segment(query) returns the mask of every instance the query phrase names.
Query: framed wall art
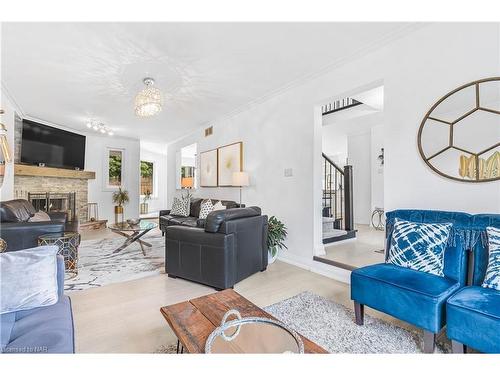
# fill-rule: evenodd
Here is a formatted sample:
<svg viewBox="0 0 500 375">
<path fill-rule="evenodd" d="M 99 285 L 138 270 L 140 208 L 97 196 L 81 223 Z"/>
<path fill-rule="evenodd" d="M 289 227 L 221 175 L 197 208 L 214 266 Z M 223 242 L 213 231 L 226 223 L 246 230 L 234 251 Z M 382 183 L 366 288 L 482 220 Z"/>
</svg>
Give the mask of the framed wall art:
<svg viewBox="0 0 500 375">
<path fill-rule="evenodd" d="M 218 149 L 208 151 L 200 153 L 200 187 L 217 187 L 218 181 Z"/>
<path fill-rule="evenodd" d="M 232 186 L 232 177 L 234 172 L 241 172 L 243 169 L 243 146 L 242 142 L 238 142 L 224 146 L 218 148 L 218 186 Z"/>
</svg>

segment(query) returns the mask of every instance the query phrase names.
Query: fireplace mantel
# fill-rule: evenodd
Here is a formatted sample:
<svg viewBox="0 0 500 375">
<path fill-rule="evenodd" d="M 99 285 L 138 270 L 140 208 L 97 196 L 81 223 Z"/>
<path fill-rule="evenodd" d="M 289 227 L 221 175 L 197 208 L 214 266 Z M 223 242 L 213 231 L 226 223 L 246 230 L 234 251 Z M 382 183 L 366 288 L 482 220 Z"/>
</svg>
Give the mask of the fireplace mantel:
<svg viewBox="0 0 500 375">
<path fill-rule="evenodd" d="M 46 177 L 68 178 L 77 179 L 95 179 L 95 172 L 89 171 L 84 171 L 64 169 L 58 168 L 46 167 L 42 167 L 31 165 L 15 164 L 14 175 L 21 176 Z"/>
</svg>

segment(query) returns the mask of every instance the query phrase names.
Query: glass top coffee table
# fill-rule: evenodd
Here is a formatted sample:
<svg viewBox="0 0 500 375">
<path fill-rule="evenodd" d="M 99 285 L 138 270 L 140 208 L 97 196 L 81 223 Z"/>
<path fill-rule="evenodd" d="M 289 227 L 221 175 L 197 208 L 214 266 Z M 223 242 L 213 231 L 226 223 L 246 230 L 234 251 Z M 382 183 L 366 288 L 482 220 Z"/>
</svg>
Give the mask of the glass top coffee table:
<svg viewBox="0 0 500 375">
<path fill-rule="evenodd" d="M 118 248 L 113 252 L 113 254 L 121 251 L 133 243 L 138 242 L 141 248 L 143 255 L 146 256 L 145 250 L 144 246 L 151 247 L 153 246 L 149 243 L 140 239 L 143 236 L 148 232 L 157 227 L 157 223 L 146 221 L 141 221 L 136 224 L 130 224 L 126 222 L 123 222 L 109 225 L 109 227 L 113 232 L 118 234 L 126 238 L 125 242 Z"/>
</svg>

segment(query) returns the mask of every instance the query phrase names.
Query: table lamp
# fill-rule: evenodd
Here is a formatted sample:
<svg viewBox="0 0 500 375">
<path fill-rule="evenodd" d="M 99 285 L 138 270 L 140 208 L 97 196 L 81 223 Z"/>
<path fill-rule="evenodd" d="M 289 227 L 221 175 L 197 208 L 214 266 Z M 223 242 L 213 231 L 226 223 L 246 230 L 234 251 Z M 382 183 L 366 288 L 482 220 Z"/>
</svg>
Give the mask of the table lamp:
<svg viewBox="0 0 500 375">
<path fill-rule="evenodd" d="M 240 188 L 240 206 L 241 208 L 242 200 L 242 187 L 247 186 L 249 186 L 249 176 L 247 172 L 234 172 L 232 176 L 232 185 Z"/>
</svg>

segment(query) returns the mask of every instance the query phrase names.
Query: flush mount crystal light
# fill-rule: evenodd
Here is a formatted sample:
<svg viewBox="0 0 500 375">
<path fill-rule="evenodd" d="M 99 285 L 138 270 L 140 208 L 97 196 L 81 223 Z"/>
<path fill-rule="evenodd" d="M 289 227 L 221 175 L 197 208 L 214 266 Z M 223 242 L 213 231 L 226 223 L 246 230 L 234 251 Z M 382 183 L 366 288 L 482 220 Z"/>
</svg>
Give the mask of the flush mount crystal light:
<svg viewBox="0 0 500 375">
<path fill-rule="evenodd" d="M 114 134 L 112 130 L 106 126 L 105 125 L 104 123 L 103 123 L 93 119 L 88 121 L 86 125 L 89 129 L 93 129 L 94 131 L 99 132 L 102 134 L 109 134 L 107 135 L 111 136 Z"/>
<path fill-rule="evenodd" d="M 162 110 L 162 96 L 161 92 L 158 88 L 154 87 L 154 79 L 150 78 L 144 78 L 143 82 L 147 86 L 143 90 L 138 93 L 135 99 L 135 112 L 137 116 L 142 117 L 150 117 L 155 115 Z"/>
</svg>

